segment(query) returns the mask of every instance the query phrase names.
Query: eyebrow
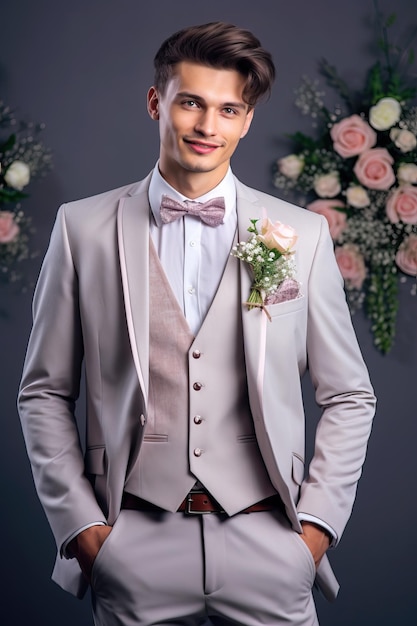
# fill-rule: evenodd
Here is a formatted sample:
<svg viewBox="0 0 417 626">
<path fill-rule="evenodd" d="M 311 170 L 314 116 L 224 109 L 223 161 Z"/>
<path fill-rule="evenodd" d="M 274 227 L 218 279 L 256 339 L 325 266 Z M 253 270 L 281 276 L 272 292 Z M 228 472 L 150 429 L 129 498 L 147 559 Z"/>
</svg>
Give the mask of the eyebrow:
<svg viewBox="0 0 417 626">
<path fill-rule="evenodd" d="M 187 92 L 178 92 L 176 96 L 178 98 L 187 98 L 191 100 L 195 100 L 195 101 L 204 103 L 206 101 L 201 96 Z M 224 102 L 221 107 L 225 107 L 236 108 L 245 111 L 247 110 L 248 106 L 245 102 Z"/>
</svg>

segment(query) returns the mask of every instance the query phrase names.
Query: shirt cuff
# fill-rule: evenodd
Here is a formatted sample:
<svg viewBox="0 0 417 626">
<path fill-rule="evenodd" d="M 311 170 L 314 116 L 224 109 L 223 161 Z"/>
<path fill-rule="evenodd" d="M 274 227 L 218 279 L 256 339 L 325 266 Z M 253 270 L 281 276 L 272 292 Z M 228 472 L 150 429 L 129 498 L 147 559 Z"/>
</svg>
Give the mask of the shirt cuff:
<svg viewBox="0 0 417 626">
<path fill-rule="evenodd" d="M 300 522 L 307 521 L 315 524 L 321 527 L 329 533 L 331 537 L 331 542 L 329 547 L 333 547 L 336 545 L 338 538 L 337 534 L 332 527 L 322 520 L 318 518 L 313 515 L 306 513 L 298 513 L 298 518 Z"/>
<path fill-rule="evenodd" d="M 69 556 L 66 551 L 69 543 L 77 536 L 83 531 L 91 527 L 96 526 L 102 526 L 107 525 L 103 522 L 101 521 L 97 521 L 85 525 L 70 535 L 62 545 L 61 550 L 61 554 L 64 558 L 69 559 L 74 558 L 70 556 Z"/>
</svg>

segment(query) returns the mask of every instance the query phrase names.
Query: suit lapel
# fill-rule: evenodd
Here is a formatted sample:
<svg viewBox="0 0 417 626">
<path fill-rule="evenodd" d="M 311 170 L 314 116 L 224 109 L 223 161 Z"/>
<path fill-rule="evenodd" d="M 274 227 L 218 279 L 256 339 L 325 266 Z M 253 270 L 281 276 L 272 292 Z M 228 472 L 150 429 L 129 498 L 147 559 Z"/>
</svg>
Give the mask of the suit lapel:
<svg viewBox="0 0 417 626">
<path fill-rule="evenodd" d="M 146 402 L 148 395 L 149 373 L 149 224 L 148 179 L 142 182 L 135 195 L 120 199 L 118 213 L 118 240 L 124 299 L 129 335 L 133 357 L 143 395 Z"/>
<path fill-rule="evenodd" d="M 276 439 L 273 446 L 269 433 L 268 422 L 269 417 L 267 409 L 264 405 L 264 376 L 267 350 L 266 339 L 269 321 L 262 309 L 248 309 L 243 306 L 242 311 L 243 332 L 249 399 L 259 445 L 270 476 L 274 484 L 278 489 L 294 528 L 300 528 L 294 504 L 287 484 L 283 478 L 279 468 L 279 444 L 283 442 L 287 445 L 286 437 Z M 236 180 L 238 224 L 239 241 L 247 241 L 249 234 L 247 230 L 251 219 L 262 219 L 264 210 L 259 200 L 252 190 L 246 187 Z M 252 282 L 252 276 L 246 263 L 241 263 L 241 290 L 242 298 L 246 299 L 249 295 Z"/>
<path fill-rule="evenodd" d="M 250 310 L 243 304 L 242 309 L 242 319 L 249 394 L 252 412 L 255 419 L 261 419 L 263 415 L 262 399 L 263 395 L 263 375 L 265 359 L 266 315 L 260 310 Z M 239 241 L 246 241 L 249 236 L 248 229 L 251 220 L 261 216 L 261 208 L 255 194 L 236 180 L 237 196 L 238 231 Z M 241 296 L 244 302 L 249 296 L 252 282 L 252 276 L 249 266 L 241 261 L 240 266 Z"/>
</svg>

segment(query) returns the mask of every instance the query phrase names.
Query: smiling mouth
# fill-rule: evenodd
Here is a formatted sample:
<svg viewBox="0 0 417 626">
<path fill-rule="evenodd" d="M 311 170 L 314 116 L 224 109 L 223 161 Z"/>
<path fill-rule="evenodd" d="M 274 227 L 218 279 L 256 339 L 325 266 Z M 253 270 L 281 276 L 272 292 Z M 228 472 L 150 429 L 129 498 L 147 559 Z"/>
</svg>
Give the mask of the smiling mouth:
<svg viewBox="0 0 417 626">
<path fill-rule="evenodd" d="M 207 154 L 212 152 L 221 147 L 219 144 L 216 144 L 207 142 L 203 142 L 200 140 L 188 139 L 184 139 L 184 142 L 189 146 L 196 152 L 200 154 Z"/>
</svg>

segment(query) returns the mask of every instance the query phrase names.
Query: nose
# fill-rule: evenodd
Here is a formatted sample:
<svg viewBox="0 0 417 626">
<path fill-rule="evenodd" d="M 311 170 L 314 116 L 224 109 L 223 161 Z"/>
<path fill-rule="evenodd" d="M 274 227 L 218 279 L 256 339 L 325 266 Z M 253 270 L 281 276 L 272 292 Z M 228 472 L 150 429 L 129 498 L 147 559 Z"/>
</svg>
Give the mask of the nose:
<svg viewBox="0 0 417 626">
<path fill-rule="evenodd" d="M 195 130 L 199 133 L 204 136 L 212 136 L 216 134 L 216 117 L 215 110 L 207 109 L 202 111 L 199 117 L 195 126 Z"/>
</svg>

